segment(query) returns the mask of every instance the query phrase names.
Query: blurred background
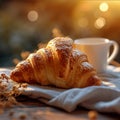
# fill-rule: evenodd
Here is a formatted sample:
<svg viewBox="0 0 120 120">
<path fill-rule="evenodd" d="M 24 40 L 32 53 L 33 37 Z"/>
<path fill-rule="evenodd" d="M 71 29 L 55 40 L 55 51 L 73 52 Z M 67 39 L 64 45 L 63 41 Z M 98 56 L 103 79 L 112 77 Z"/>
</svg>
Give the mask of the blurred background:
<svg viewBox="0 0 120 120">
<path fill-rule="evenodd" d="M 0 67 L 13 66 L 13 60 L 14 58 L 21 59 L 21 55 L 20 57 L 21 52 L 28 51 L 32 52 L 36 49 L 38 49 L 38 44 L 47 42 L 51 39 L 53 38 L 53 32 L 62 32 L 60 33 L 65 35 L 63 36 L 68 36 L 74 39 L 86 37 L 103 37 L 111 39 L 116 41 L 120 44 L 120 1 L 118 0 L 63 0 L 0 0 Z M 116 61 L 120 62 L 120 51 L 118 55 L 115 59 Z"/>
</svg>

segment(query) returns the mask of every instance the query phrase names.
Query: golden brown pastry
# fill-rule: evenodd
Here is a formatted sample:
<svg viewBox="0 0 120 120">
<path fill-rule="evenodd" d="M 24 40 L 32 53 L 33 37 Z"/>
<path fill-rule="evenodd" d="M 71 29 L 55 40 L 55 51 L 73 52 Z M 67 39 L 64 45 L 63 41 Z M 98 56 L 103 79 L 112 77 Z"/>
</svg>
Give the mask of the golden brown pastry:
<svg viewBox="0 0 120 120">
<path fill-rule="evenodd" d="M 58 37 L 53 39 L 47 44 L 46 48 L 42 48 L 40 49 L 35 53 L 30 54 L 27 59 L 23 61 L 18 64 L 17 65 L 15 69 L 13 69 L 10 76 L 12 80 L 19 82 L 36 83 L 40 84 L 41 85 L 53 85 L 57 87 L 66 88 L 73 88 L 78 87 L 78 88 L 90 86 L 95 85 L 100 85 L 101 81 L 97 76 L 96 73 L 95 69 L 89 64 L 87 57 L 85 54 L 76 49 L 73 49 L 73 40 L 67 37 Z"/>
</svg>

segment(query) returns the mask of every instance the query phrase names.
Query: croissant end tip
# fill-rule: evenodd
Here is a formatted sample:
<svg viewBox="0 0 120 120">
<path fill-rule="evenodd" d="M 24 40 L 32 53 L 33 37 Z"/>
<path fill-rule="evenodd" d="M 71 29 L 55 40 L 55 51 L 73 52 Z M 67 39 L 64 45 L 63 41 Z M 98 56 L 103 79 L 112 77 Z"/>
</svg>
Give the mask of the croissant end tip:
<svg viewBox="0 0 120 120">
<path fill-rule="evenodd" d="M 17 69 L 14 69 L 10 74 L 10 78 L 14 81 L 18 82 L 22 81 L 20 80 L 21 76 L 21 72 Z"/>
</svg>

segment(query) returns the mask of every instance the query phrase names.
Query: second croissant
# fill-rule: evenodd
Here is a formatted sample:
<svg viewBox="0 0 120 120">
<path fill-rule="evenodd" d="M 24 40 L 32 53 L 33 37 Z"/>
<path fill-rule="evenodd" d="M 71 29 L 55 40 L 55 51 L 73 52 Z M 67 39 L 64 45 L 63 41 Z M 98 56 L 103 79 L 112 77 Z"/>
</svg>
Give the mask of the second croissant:
<svg viewBox="0 0 120 120">
<path fill-rule="evenodd" d="M 102 84 L 100 79 L 97 75 L 95 70 L 92 65 L 88 62 L 87 56 L 85 54 L 78 50 L 73 48 L 73 41 L 71 38 L 65 37 L 58 37 L 49 41 L 46 47 L 40 49 L 35 53 L 30 54 L 27 59 L 17 64 L 17 65 L 12 71 L 10 76 L 12 80 L 19 82 L 26 82 L 30 84 L 34 84 L 33 83 L 41 85 L 50 85 L 61 88 L 81 88 L 89 86 L 98 85 Z"/>
</svg>

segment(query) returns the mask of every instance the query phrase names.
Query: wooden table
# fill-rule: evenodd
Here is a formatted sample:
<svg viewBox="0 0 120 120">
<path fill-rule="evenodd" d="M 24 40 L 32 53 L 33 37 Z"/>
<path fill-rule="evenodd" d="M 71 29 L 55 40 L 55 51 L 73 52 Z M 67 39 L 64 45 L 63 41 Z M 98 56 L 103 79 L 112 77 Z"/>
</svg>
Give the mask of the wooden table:
<svg viewBox="0 0 120 120">
<path fill-rule="evenodd" d="M 76 110 L 73 112 L 69 113 L 64 111 L 57 108 L 51 107 L 39 102 L 39 101 L 27 98 L 28 97 L 21 96 L 18 98 L 16 99 L 23 105 L 8 108 L 4 110 L 4 112 L 0 114 L 0 120 L 120 120 L 120 115 L 111 113 L 97 113 L 97 119 L 91 119 L 88 117 L 88 113 L 91 111 L 83 108 L 80 108 Z"/>
</svg>

